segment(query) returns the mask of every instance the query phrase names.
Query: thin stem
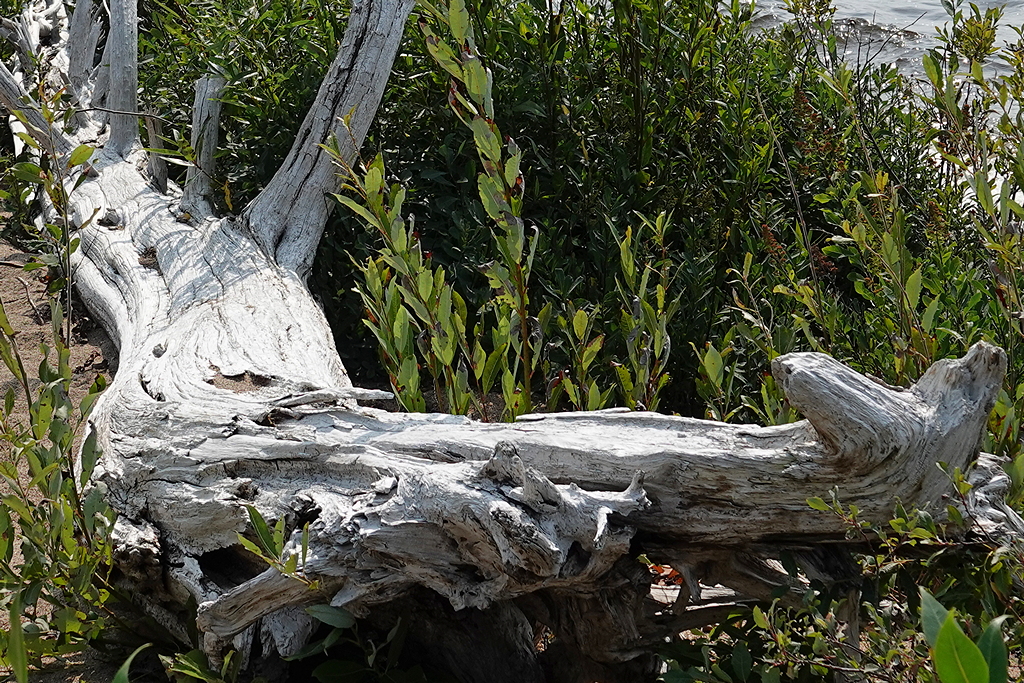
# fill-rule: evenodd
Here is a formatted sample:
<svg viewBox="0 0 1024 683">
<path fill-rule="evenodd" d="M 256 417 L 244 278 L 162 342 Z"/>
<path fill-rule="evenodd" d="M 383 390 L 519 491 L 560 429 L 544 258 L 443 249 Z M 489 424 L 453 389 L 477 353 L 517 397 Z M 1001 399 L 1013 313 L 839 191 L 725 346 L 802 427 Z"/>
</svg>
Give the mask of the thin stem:
<svg viewBox="0 0 1024 683">
<path fill-rule="evenodd" d="M 755 88 L 755 94 L 763 117 L 767 125 L 775 147 L 780 156 L 795 206 L 798 222 L 800 226 L 814 288 L 816 297 L 820 322 L 828 337 L 826 346 L 830 348 L 833 335 L 831 328 L 827 323 L 824 308 L 824 299 L 821 285 L 814 259 L 808 226 L 804 217 L 797 187 L 789 165 L 788 159 L 765 109 L 759 88 Z"/>
<path fill-rule="evenodd" d="M 520 321 L 520 331 L 522 347 L 522 353 L 521 358 L 524 365 L 523 374 L 523 389 L 526 399 L 525 407 L 527 412 L 532 412 L 532 353 L 530 344 L 526 278 L 521 264 L 516 264 L 516 283 L 518 296 L 517 311 Z"/>
</svg>

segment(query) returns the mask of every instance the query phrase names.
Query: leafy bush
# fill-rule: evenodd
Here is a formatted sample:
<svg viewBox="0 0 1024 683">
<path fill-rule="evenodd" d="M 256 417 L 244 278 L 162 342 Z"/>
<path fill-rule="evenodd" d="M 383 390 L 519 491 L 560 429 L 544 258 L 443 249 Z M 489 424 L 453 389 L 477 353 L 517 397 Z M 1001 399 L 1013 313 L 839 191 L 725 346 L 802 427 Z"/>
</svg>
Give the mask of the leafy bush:
<svg viewBox="0 0 1024 683">
<path fill-rule="evenodd" d="M 691 230 L 679 241 L 677 224 L 666 230 L 671 215 L 711 217 L 707 206 L 693 201 L 708 189 L 677 175 L 671 204 L 655 190 L 641 205 L 671 209 L 655 222 L 641 218 L 654 236 L 653 249 L 642 255 L 631 253 L 629 230 L 619 239 L 612 205 L 627 206 L 632 198 L 619 182 L 616 202 L 599 207 L 622 262 L 609 268 L 609 248 L 598 254 L 585 247 L 602 243 L 591 230 L 568 259 L 556 246 L 593 215 L 557 216 L 560 209 L 536 200 L 551 184 L 570 194 L 565 177 L 545 177 L 546 160 L 567 152 L 530 129 L 520 133 L 526 179 L 521 214 L 540 225 L 534 299 L 554 308 L 561 337 L 542 365 L 550 388 L 572 373 L 608 380 L 608 350 L 630 345 L 633 325 L 598 314 L 640 274 L 661 276 L 660 301 L 707 302 L 687 294 L 694 281 L 721 287 L 701 339 L 678 327 L 664 327 L 664 338 L 689 338 L 700 373 L 696 392 L 716 419 L 753 419 L 773 424 L 797 418 L 765 371 L 773 357 L 799 348 L 826 351 L 895 385 L 912 383 L 934 360 L 961 354 L 978 338 L 998 342 L 1010 352 L 1008 388 L 999 399 L 986 447 L 1010 457 L 1011 503 L 1021 505 L 1024 467 L 1019 444 L 1020 359 L 1018 226 L 1024 212 L 1016 201 L 1023 177 L 1018 144 L 1020 76 L 987 77 L 976 61 L 967 63 L 966 80 L 957 77 L 961 57 L 986 58 L 993 50 L 985 37 L 999 16 L 950 8 L 953 24 L 943 49 L 930 52 L 924 64 L 932 89 L 920 94 L 892 67 L 846 64 L 837 57 L 828 4 L 794 5 L 795 22 L 764 38 L 722 30 L 752 56 L 741 69 L 713 71 L 725 96 L 713 114 L 720 136 L 711 147 L 697 148 L 706 161 L 731 144 L 746 164 L 707 164 L 707 183 L 751 194 L 733 205 L 725 235 Z M 998 624 L 1001 613 L 1018 613 L 1023 563 L 1020 548 L 988 539 L 964 541 L 957 508 L 948 510 L 953 526 L 937 525 L 927 511 L 898 511 L 888 530 L 868 528 L 835 500 L 831 506 L 875 552 L 857 558 L 865 585 L 812 586 L 802 611 L 754 609 L 668 652 L 674 668 L 664 680 L 827 680 L 838 672 L 895 680 L 948 680 L 949 647 L 961 652 L 974 645 L 950 617 L 945 647 L 917 632 L 918 585 L 926 586 L 957 606 L 980 643 L 1003 643 L 997 625 L 982 636 L 977 624 Z M 446 212 L 417 190 L 445 177 L 422 169 L 418 179 L 400 166 L 408 151 L 397 150 L 400 177 L 410 181 L 402 201 L 425 211 L 426 221 L 417 214 L 415 241 L 430 244 L 430 229 L 437 220 L 435 253 L 463 258 L 483 240 L 446 247 L 441 226 L 494 212 L 478 211 L 471 192 L 445 196 Z M 548 72 L 506 89 L 500 62 L 516 39 L 499 30 L 480 39 L 494 54 L 496 118 L 534 110 L 522 101 L 502 106 L 502 99 L 543 81 L 570 104 L 575 91 Z M 583 155 L 556 168 L 585 169 L 591 182 L 621 157 L 592 155 L 588 141 L 615 139 L 621 129 L 569 117 L 569 104 L 561 106 Z M 467 188 L 486 159 L 479 139 L 461 148 L 481 155 L 453 165 L 446 138 L 445 162 Z M 644 32 L 641 24 L 613 24 L 623 42 Z M 546 11 L 521 4 L 515 10 L 521 36 L 529 35 L 524 14 Z M 742 23 L 743 15 L 734 9 L 695 15 Z M 502 11 L 474 16 L 476 26 L 500 26 Z M 578 18 L 547 12 L 549 33 Z M 470 283 L 471 271 L 456 259 L 442 273 L 461 271 Z M 631 150 L 643 153 L 643 134 L 634 126 Z M 559 44 L 567 73 L 572 35 Z M 1011 651 L 1021 650 L 1020 626 L 1011 628 Z M 394 204 L 377 226 L 390 225 L 400 213 Z M 415 169 L 432 151 L 415 149 Z M 468 284 L 461 299 L 472 307 L 474 289 Z M 655 24 L 669 25 L 671 14 L 659 14 Z M 386 284 L 389 275 L 378 269 L 373 278 Z M 583 281 L 588 297 L 572 295 Z M 575 408 L 594 407 L 569 396 Z M 632 369 L 652 367 L 649 356 Z M 741 124 L 733 105 L 744 104 Z M 640 16 L 653 9 L 630 6 Z M 651 60 L 643 76 L 659 67 Z M 476 250 L 477 264 L 489 256 Z M 606 361 L 594 365 L 599 349 Z"/>
<path fill-rule="evenodd" d="M 5 486 L 0 513 L 0 604 L 7 610 L 10 627 L 0 635 L 0 653 L 19 683 L 27 682 L 29 665 L 39 665 L 44 658 L 63 656 L 82 649 L 99 639 L 114 616 L 107 603 L 116 591 L 109 576 L 112 570 L 110 537 L 115 519 L 99 488 L 87 486 L 100 452 L 94 434 L 82 435 L 86 417 L 106 383 L 100 375 L 77 407 L 71 400 L 70 324 L 69 259 L 77 244 L 66 227 L 68 190 L 63 181 L 71 170 L 85 162 L 94 150 L 84 145 L 71 153 L 64 167 L 44 169 L 28 161 L 13 165 L 8 171 L 45 195 L 57 212 L 54 222 L 45 222 L 37 239 L 49 249 L 24 267 L 28 271 L 48 266 L 52 274 L 49 287 L 52 347 L 44 345 L 35 383 L 25 366 L 15 331 L 0 301 L 0 357 L 16 384 L 8 389 L 0 409 L 0 436 L 9 455 L 0 462 L 0 476 Z M 52 160 L 53 156 L 32 141 L 29 145 Z M 50 101 L 42 109 L 43 115 L 53 119 Z M 26 423 L 18 418 L 19 409 L 28 418 Z"/>
</svg>

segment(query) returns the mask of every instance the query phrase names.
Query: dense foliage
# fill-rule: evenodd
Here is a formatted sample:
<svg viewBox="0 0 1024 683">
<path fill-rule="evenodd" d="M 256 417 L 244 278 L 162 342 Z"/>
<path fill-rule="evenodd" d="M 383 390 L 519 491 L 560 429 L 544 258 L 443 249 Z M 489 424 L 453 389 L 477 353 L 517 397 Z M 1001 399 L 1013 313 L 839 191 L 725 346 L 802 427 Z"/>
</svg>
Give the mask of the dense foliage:
<svg viewBox="0 0 1024 683">
<path fill-rule="evenodd" d="M 1007 49 L 1003 77 L 986 76 L 983 63 L 994 55 L 997 13 L 949 7 L 952 23 L 923 65 L 927 80 L 916 85 L 889 66 L 841 61 L 828 3 L 793 3 L 793 22 L 772 33 L 754 34 L 743 7 L 698 3 L 652 7 L 637 3 L 577 4 L 573 13 L 525 3 L 460 19 L 461 3 L 452 2 L 447 17 L 455 50 L 423 27 L 427 50 L 439 67 L 414 82 L 436 98 L 432 109 L 384 111 L 379 136 L 396 184 L 388 189 L 380 156 L 361 173 L 346 169 L 355 198 L 341 198 L 385 238 L 383 250 L 365 262 L 360 292 L 396 393 L 423 402 L 410 357 L 443 389 L 487 396 L 490 354 L 502 352 L 500 322 L 487 319 L 514 287 L 490 274 L 497 264 L 510 265 L 507 223 L 520 217 L 537 225 L 529 265 L 534 328 L 519 337 L 544 357 L 540 363 L 501 361 L 517 377 L 516 392 L 502 388 L 506 404 L 517 399 L 532 371 L 544 379 L 546 409 L 559 409 L 560 388 L 573 408 L 639 403 L 616 373 L 665 363 L 674 345 L 671 369 L 698 377 L 695 386 L 677 385 L 670 402 L 678 411 L 702 402 L 707 417 L 776 423 L 796 419 L 766 371 L 774 356 L 800 348 L 826 351 L 892 384 L 907 385 L 937 359 L 960 354 L 980 338 L 1006 347 L 1011 367 L 986 446 L 1008 457 L 1012 504 L 1021 506 L 1024 460 L 1019 453 L 1019 223 L 1024 211 L 1018 203 L 1020 58 Z M 938 524 L 927 511 L 898 511 L 887 529 L 865 524 L 834 490 L 831 503 L 809 501 L 823 512 L 841 515 L 868 552 L 857 559 L 860 572 L 838 586 L 815 583 L 802 610 L 741 611 L 717 629 L 670 644 L 668 680 L 826 680 L 863 671 L 880 680 L 951 680 L 949 652 L 969 652 L 997 639 L 1000 613 L 1020 614 L 1021 550 L 990 538 L 963 544 L 961 507 L 951 506 Z M 945 639 L 917 626 L 920 585 L 966 615 L 976 646 L 948 614 Z M 968 680 L 1005 681 L 1005 654 L 989 653 L 963 665 Z M 493 82 L 471 75 L 482 53 L 491 65 Z M 525 169 L 523 182 L 503 166 L 501 134 L 517 171 Z M 1022 630 L 1015 618 L 1009 644 L 1019 658 Z M 968 487 L 954 470 L 950 486 L 963 498 Z M 403 205 L 415 211 L 415 231 L 401 220 Z M 437 400 L 440 406 L 465 411 L 472 403 Z M 505 168 L 505 186 L 487 180 Z M 404 108 L 412 86 L 399 84 Z M 647 401 L 665 386 L 657 379 Z M 803 571 L 788 557 L 788 572 Z"/>
<path fill-rule="evenodd" d="M 820 349 L 893 385 L 908 385 L 936 359 L 962 355 L 971 343 L 984 338 L 1006 348 L 1011 364 L 984 447 L 1007 458 L 1011 506 L 1024 507 L 1020 415 L 1024 408 L 1024 272 L 1020 244 L 1024 179 L 1024 50 L 994 45 L 999 12 L 949 5 L 950 23 L 922 64 L 923 78 L 906 78 L 890 65 L 844 62 L 826 0 L 791 0 L 791 21 L 771 30 L 754 30 L 755 7 L 740 2 L 605 0 L 494 2 L 421 4 L 421 20 L 411 22 L 362 164 L 340 170 L 339 209 L 324 235 L 311 285 L 331 317 L 345 362 L 357 374 L 391 384 L 407 410 L 431 407 L 502 420 L 525 411 L 630 406 L 726 420 L 780 423 L 797 419 L 768 372 L 771 359 L 792 350 Z M 1023 550 L 989 537 L 964 536 L 961 510 L 898 511 L 887 527 L 866 525 L 836 490 L 809 504 L 844 519 L 863 550 L 847 583 L 813 583 L 800 611 L 765 604 L 666 645 L 666 681 L 829 681 L 856 669 L 878 680 L 999 682 L 998 617 L 1005 614 L 1010 660 L 1021 661 Z M 256 13 L 247 0 L 144 2 L 141 89 L 146 105 L 170 121 L 164 146 L 186 160 L 191 83 L 213 69 L 227 78 L 217 181 L 224 211 L 237 210 L 270 180 L 339 42 L 348 10 L 314 0 L 267 0 Z M 37 406 L 32 426 L 2 425 L 17 453 L 48 453 L 41 484 L 72 512 L 43 508 L 20 515 L 23 537 L 58 542 L 69 534 L 93 534 L 70 471 L 69 432 L 39 424 Z M 309 652 L 348 647 L 317 669 L 320 680 L 349 674 L 384 680 L 426 680 L 422 671 L 403 668 L 398 630 L 372 644 L 343 613 L 320 610 L 327 634 Z M 22 227 L 33 184 L 12 165 L 3 186 L 17 232 L 64 259 L 70 245 Z M 41 579 L 65 569 L 41 561 L 5 571 L 4 602 L 15 617 Z M 91 616 L 51 641 L 52 649 L 93 637 L 106 601 L 102 574 L 84 594 Z M 223 680 L 236 676 L 229 663 L 215 672 L 194 652 L 165 661 L 178 679 Z M 969 654 L 978 646 L 985 664 L 985 677 L 946 678 L 946 646 Z M 65 368 L 43 370 L 43 393 L 24 399 L 34 407 L 60 396 Z M 3 656 L 22 673 L 32 652 L 8 636 Z M 107 565 L 100 541 L 74 569 Z M 276 562 L 274 533 L 268 528 L 257 553 Z M 949 472 L 953 502 L 967 494 L 961 472 Z M 795 558 L 783 558 L 788 572 L 801 573 Z"/>
</svg>

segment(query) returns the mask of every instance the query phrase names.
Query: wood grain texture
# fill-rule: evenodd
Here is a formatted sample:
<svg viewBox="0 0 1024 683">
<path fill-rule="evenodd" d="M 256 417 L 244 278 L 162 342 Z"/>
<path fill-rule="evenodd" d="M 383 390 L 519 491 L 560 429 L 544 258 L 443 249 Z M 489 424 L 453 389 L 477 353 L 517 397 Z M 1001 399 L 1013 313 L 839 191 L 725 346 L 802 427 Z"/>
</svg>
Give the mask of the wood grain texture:
<svg viewBox="0 0 1024 683">
<path fill-rule="evenodd" d="M 1004 352 L 980 342 L 963 358 L 939 361 L 912 388 L 894 391 L 819 353 L 791 353 L 773 362 L 774 376 L 806 421 L 768 428 L 621 410 L 525 416 L 515 424 L 488 424 L 450 415 L 396 414 L 359 406 L 357 400 L 380 395 L 352 387 L 325 317 L 302 281 L 326 218 L 325 196 L 335 172 L 317 146 L 350 110 L 357 142 L 372 118 L 411 3 L 407 0 L 357 1 L 340 52 L 279 175 L 241 217 L 185 216 L 181 188 L 154 189 L 143 152 L 115 117 L 59 133 L 72 145 L 87 141 L 101 145 L 69 207 L 82 244 L 73 261 L 79 293 L 119 348 L 119 371 L 89 419 L 104 453 L 92 479 L 119 513 L 116 554 L 123 574 L 173 632 L 187 632 L 185 603 L 199 602 L 199 626 L 209 655 L 227 647 L 295 652 L 312 629 L 299 607 L 327 601 L 373 619 L 392 618 L 403 600 L 417 620 L 425 648 L 445 639 L 437 634 L 449 628 L 464 666 L 485 644 L 469 636 L 483 618 L 496 648 L 518 664 L 487 680 L 572 680 L 566 670 L 599 672 L 604 680 L 642 680 L 651 675 L 649 651 L 672 630 L 722 618 L 736 602 L 770 597 L 777 587 L 800 589 L 776 562 L 782 552 L 800 553 L 823 579 L 846 577 L 843 520 L 808 508 L 806 500 L 837 488 L 844 504 L 856 504 L 865 520 L 885 521 L 898 496 L 906 506 L 942 509 L 950 485 L 934 463 L 970 470 L 975 489 L 967 502 L 987 533 L 1022 534 L 1024 524 L 1001 499 L 1008 481 L 991 455 L 971 469 L 1006 366 Z M 246 506 L 254 506 L 271 524 L 284 519 L 287 556 L 301 552 L 302 530 L 308 525 L 308 557 L 300 571 L 318 590 L 280 573 L 242 548 L 237 534 L 253 535 Z M 671 609 L 652 607 L 647 569 L 636 561 L 638 551 L 678 569 L 688 584 Z M 558 631 L 558 658 L 539 656 L 525 630 L 536 622 Z M 103 89 L 104 68 L 94 69 L 80 86 L 89 58 L 75 58 L 81 99 Z M 127 28 L 93 49 L 118 60 L 111 41 L 130 43 Z M 131 17 L 128 0 L 115 0 L 118 16 Z M 217 119 L 210 113 L 196 117 L 201 130 Z M 93 31 L 80 27 L 70 32 L 91 42 Z M 129 79 L 111 79 L 111 98 Z M 424 608 L 431 600 L 444 602 L 445 612 Z"/>
<path fill-rule="evenodd" d="M 213 216 L 212 182 L 215 172 L 215 155 L 219 138 L 219 122 L 221 107 L 221 99 L 227 80 L 221 75 L 211 74 L 198 79 L 195 88 L 195 103 L 193 108 L 191 145 L 196 154 L 195 164 L 188 168 L 184 190 L 180 205 L 182 210 L 199 219 L 203 219 Z"/>
</svg>

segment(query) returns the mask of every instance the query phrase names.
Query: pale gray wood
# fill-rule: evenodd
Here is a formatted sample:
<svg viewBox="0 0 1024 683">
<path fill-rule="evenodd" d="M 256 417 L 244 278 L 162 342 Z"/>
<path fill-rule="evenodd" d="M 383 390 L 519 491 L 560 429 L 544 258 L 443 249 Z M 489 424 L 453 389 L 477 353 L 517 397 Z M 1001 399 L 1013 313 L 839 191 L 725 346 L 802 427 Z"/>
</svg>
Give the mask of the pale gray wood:
<svg viewBox="0 0 1024 683">
<path fill-rule="evenodd" d="M 257 243 L 281 266 L 298 272 L 303 278 L 307 275 L 325 224 L 334 202 L 326 194 L 340 186 L 337 177 L 340 169 L 320 147 L 335 135 L 346 162 L 352 163 L 379 105 L 414 0 L 354 0 L 340 49 L 286 158 L 267 186 L 244 211 L 243 215 Z"/>
<path fill-rule="evenodd" d="M 168 184 L 168 172 L 166 160 L 156 152 L 148 153 L 148 171 L 152 179 L 153 187 L 163 194 L 167 192 Z M 162 122 L 154 116 L 144 116 L 147 133 L 148 144 L 150 149 L 164 149 Z"/>
<path fill-rule="evenodd" d="M 0 18 L 0 35 L 15 46 L 20 68 L 23 72 L 31 69 L 34 56 L 34 46 L 23 22 L 13 20 L 6 18 Z"/>
<path fill-rule="evenodd" d="M 91 106 L 102 107 L 106 108 L 110 82 L 110 60 L 111 44 L 108 39 L 104 44 L 98 65 L 95 69 L 91 84 Z M 109 115 L 104 111 L 98 111 L 93 114 L 99 123 L 106 124 Z"/>
<path fill-rule="evenodd" d="M 215 172 L 215 156 L 219 135 L 219 122 L 221 107 L 221 97 L 226 84 L 226 79 L 219 75 L 213 74 L 202 77 L 197 81 L 195 89 L 195 104 L 193 110 L 191 144 L 196 156 L 195 165 L 188 168 L 181 204 L 181 209 L 202 220 L 213 215 L 213 190 L 212 179 Z"/>
<path fill-rule="evenodd" d="M 68 70 L 67 74 L 74 92 L 79 96 L 83 106 L 89 106 L 88 98 L 82 97 L 90 93 L 90 81 L 94 72 L 97 55 L 97 50 L 102 29 L 102 25 L 94 8 L 93 0 L 77 0 L 71 19 L 67 44 L 68 58 Z"/>
<path fill-rule="evenodd" d="M 109 0 L 110 16 L 110 27 L 104 54 L 108 58 L 109 88 L 106 100 L 107 108 L 121 112 L 136 112 L 138 82 L 137 63 L 138 27 L 137 0 Z M 127 114 L 110 114 L 109 123 L 110 134 L 105 148 L 107 152 L 126 157 L 138 138 L 138 116 Z"/>
</svg>

